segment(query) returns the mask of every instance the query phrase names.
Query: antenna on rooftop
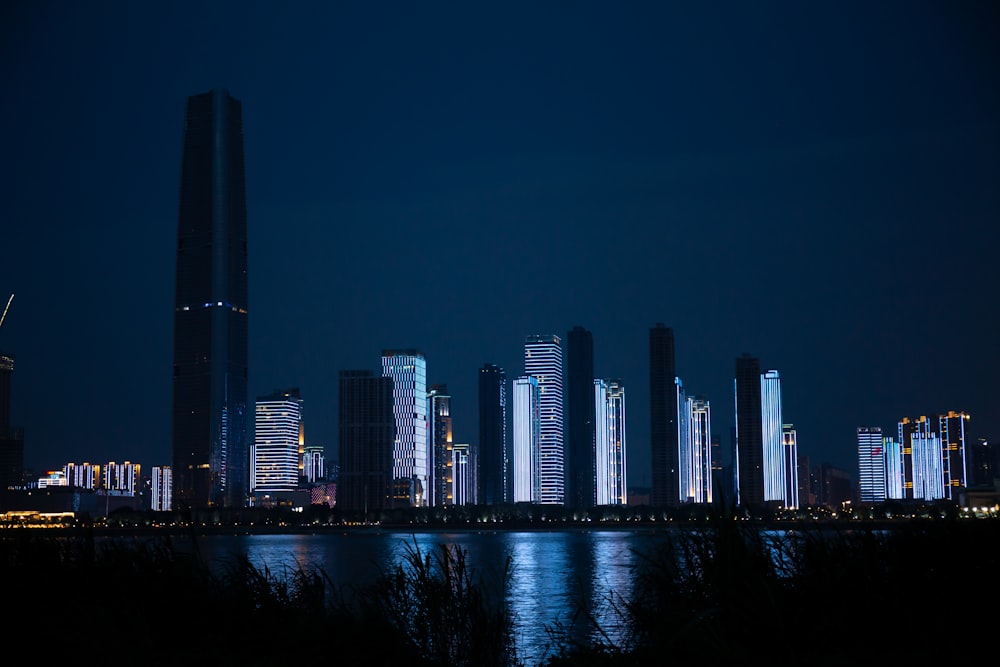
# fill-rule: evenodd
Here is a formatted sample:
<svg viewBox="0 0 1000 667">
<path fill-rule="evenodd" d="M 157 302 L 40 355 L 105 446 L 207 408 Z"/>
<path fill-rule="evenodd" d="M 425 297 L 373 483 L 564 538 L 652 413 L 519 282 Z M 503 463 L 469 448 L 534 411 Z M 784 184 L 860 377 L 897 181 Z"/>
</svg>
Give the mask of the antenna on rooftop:
<svg viewBox="0 0 1000 667">
<path fill-rule="evenodd" d="M 0 325 L 1 327 L 5 318 L 10 305 L 14 297 L 14 293 L 12 293 L 5 307 L 2 315 L 0 315 Z"/>
</svg>

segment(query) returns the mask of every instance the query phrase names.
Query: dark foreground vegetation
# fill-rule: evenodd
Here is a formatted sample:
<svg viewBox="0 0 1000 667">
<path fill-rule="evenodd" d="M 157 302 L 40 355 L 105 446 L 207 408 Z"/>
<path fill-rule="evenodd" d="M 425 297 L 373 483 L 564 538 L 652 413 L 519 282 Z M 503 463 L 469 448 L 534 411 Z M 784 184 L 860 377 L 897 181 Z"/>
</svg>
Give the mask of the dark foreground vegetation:
<svg viewBox="0 0 1000 667">
<path fill-rule="evenodd" d="M 236 557 L 220 571 L 188 551 L 174 550 L 170 536 L 137 538 L 47 537 L 43 531 L 15 529 L 0 534 L 0 570 L 8 657 L 27 654 L 68 664 L 269 666 L 319 664 L 498 667 L 523 666 L 514 643 L 513 618 L 504 602 L 508 577 L 492 583 L 470 567 L 462 550 L 444 546 L 422 554 L 414 544 L 403 560 L 368 587 L 335 588 L 322 570 L 301 570 L 282 577 Z M 935 519 L 896 523 L 890 530 L 851 527 L 819 531 L 770 531 L 729 516 L 718 516 L 703 527 L 676 531 L 667 549 L 641 555 L 634 594 L 611 593 L 605 602 L 614 627 L 599 627 L 592 616 L 581 612 L 570 627 L 549 626 L 553 649 L 547 667 L 620 665 L 733 664 L 824 665 L 895 663 L 925 664 L 971 658 L 973 647 L 991 645 L 1000 602 L 1000 520 Z"/>
</svg>

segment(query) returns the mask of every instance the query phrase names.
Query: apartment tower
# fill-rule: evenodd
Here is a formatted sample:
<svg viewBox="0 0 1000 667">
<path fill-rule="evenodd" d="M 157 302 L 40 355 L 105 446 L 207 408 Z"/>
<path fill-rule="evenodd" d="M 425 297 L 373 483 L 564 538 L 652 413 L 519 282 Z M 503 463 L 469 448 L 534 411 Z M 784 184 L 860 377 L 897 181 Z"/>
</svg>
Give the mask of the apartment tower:
<svg viewBox="0 0 1000 667">
<path fill-rule="evenodd" d="M 539 452 L 540 494 L 539 502 L 543 504 L 565 504 L 564 402 L 564 361 L 562 341 L 557 335 L 528 335 L 525 340 L 525 375 L 537 378 L 539 387 L 539 407 L 541 423 Z"/>
</svg>

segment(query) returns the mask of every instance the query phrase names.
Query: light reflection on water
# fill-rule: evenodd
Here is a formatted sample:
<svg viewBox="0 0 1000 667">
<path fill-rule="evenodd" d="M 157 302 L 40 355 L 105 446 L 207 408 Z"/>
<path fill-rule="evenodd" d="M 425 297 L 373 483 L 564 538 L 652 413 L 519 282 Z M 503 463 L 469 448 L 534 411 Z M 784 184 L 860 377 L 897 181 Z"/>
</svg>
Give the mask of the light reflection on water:
<svg viewBox="0 0 1000 667">
<path fill-rule="evenodd" d="M 350 588 L 373 583 L 380 573 L 403 561 L 408 549 L 416 546 L 423 555 L 435 551 L 443 544 L 457 546 L 466 552 L 468 565 L 490 585 L 501 575 L 507 555 L 511 557 L 512 569 L 507 601 L 513 614 L 518 655 L 529 665 L 539 664 L 551 652 L 551 628 L 580 629 L 573 637 L 583 640 L 590 639 L 585 625 L 573 624 L 574 617 L 582 608 L 592 613 L 613 641 L 619 638 L 615 630 L 616 614 L 607 606 L 608 597 L 630 597 L 633 569 L 640 561 L 639 555 L 663 542 L 666 533 L 620 530 L 406 532 L 374 529 L 315 534 L 204 536 L 197 538 L 197 546 L 208 561 L 220 567 L 235 555 L 246 555 L 250 562 L 278 576 L 288 575 L 301 568 L 321 568 L 335 585 Z"/>
</svg>

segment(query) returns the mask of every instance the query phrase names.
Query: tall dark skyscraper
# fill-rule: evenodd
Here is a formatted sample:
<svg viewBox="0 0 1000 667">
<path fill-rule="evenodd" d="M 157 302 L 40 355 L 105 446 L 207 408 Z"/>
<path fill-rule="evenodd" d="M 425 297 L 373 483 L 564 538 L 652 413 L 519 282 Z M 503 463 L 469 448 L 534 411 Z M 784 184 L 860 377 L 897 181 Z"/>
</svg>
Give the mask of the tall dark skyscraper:
<svg viewBox="0 0 1000 667">
<path fill-rule="evenodd" d="M 761 369 L 759 359 L 745 354 L 736 359 L 735 375 L 736 431 L 736 442 L 735 461 L 737 502 L 744 507 L 762 508 L 765 500 L 764 477 L 764 457 L 761 382 Z"/>
<path fill-rule="evenodd" d="M 679 440 L 678 407 L 673 329 L 658 322 L 649 332 L 650 412 L 651 484 L 651 505 L 662 507 L 676 506 L 680 503 L 679 470 Z"/>
<path fill-rule="evenodd" d="M 173 500 L 174 508 L 243 507 L 248 493 L 248 286 L 247 219 L 245 189 L 242 105 L 224 90 L 217 89 L 188 98 L 185 121 L 177 237 L 174 330 L 172 440 L 173 444 Z"/>
<path fill-rule="evenodd" d="M 571 507 L 589 508 L 596 506 L 595 449 L 594 429 L 595 415 L 595 402 L 593 348 L 593 337 L 590 331 L 578 325 L 568 332 L 566 343 L 566 365 L 567 456 L 566 504 Z"/>
<path fill-rule="evenodd" d="M 505 372 L 502 368 L 493 364 L 485 364 L 479 371 L 479 452 L 478 461 L 479 504 L 496 505 L 512 502 L 512 494 L 509 445 L 507 438 L 507 398 Z"/>
<path fill-rule="evenodd" d="M 339 373 L 339 455 L 340 471 L 337 492 L 337 506 L 345 513 L 357 515 L 389 509 L 391 505 L 393 451 L 396 434 L 396 417 L 393 410 L 394 379 L 390 376 L 378 377 L 368 370 L 346 370 Z"/>
</svg>

